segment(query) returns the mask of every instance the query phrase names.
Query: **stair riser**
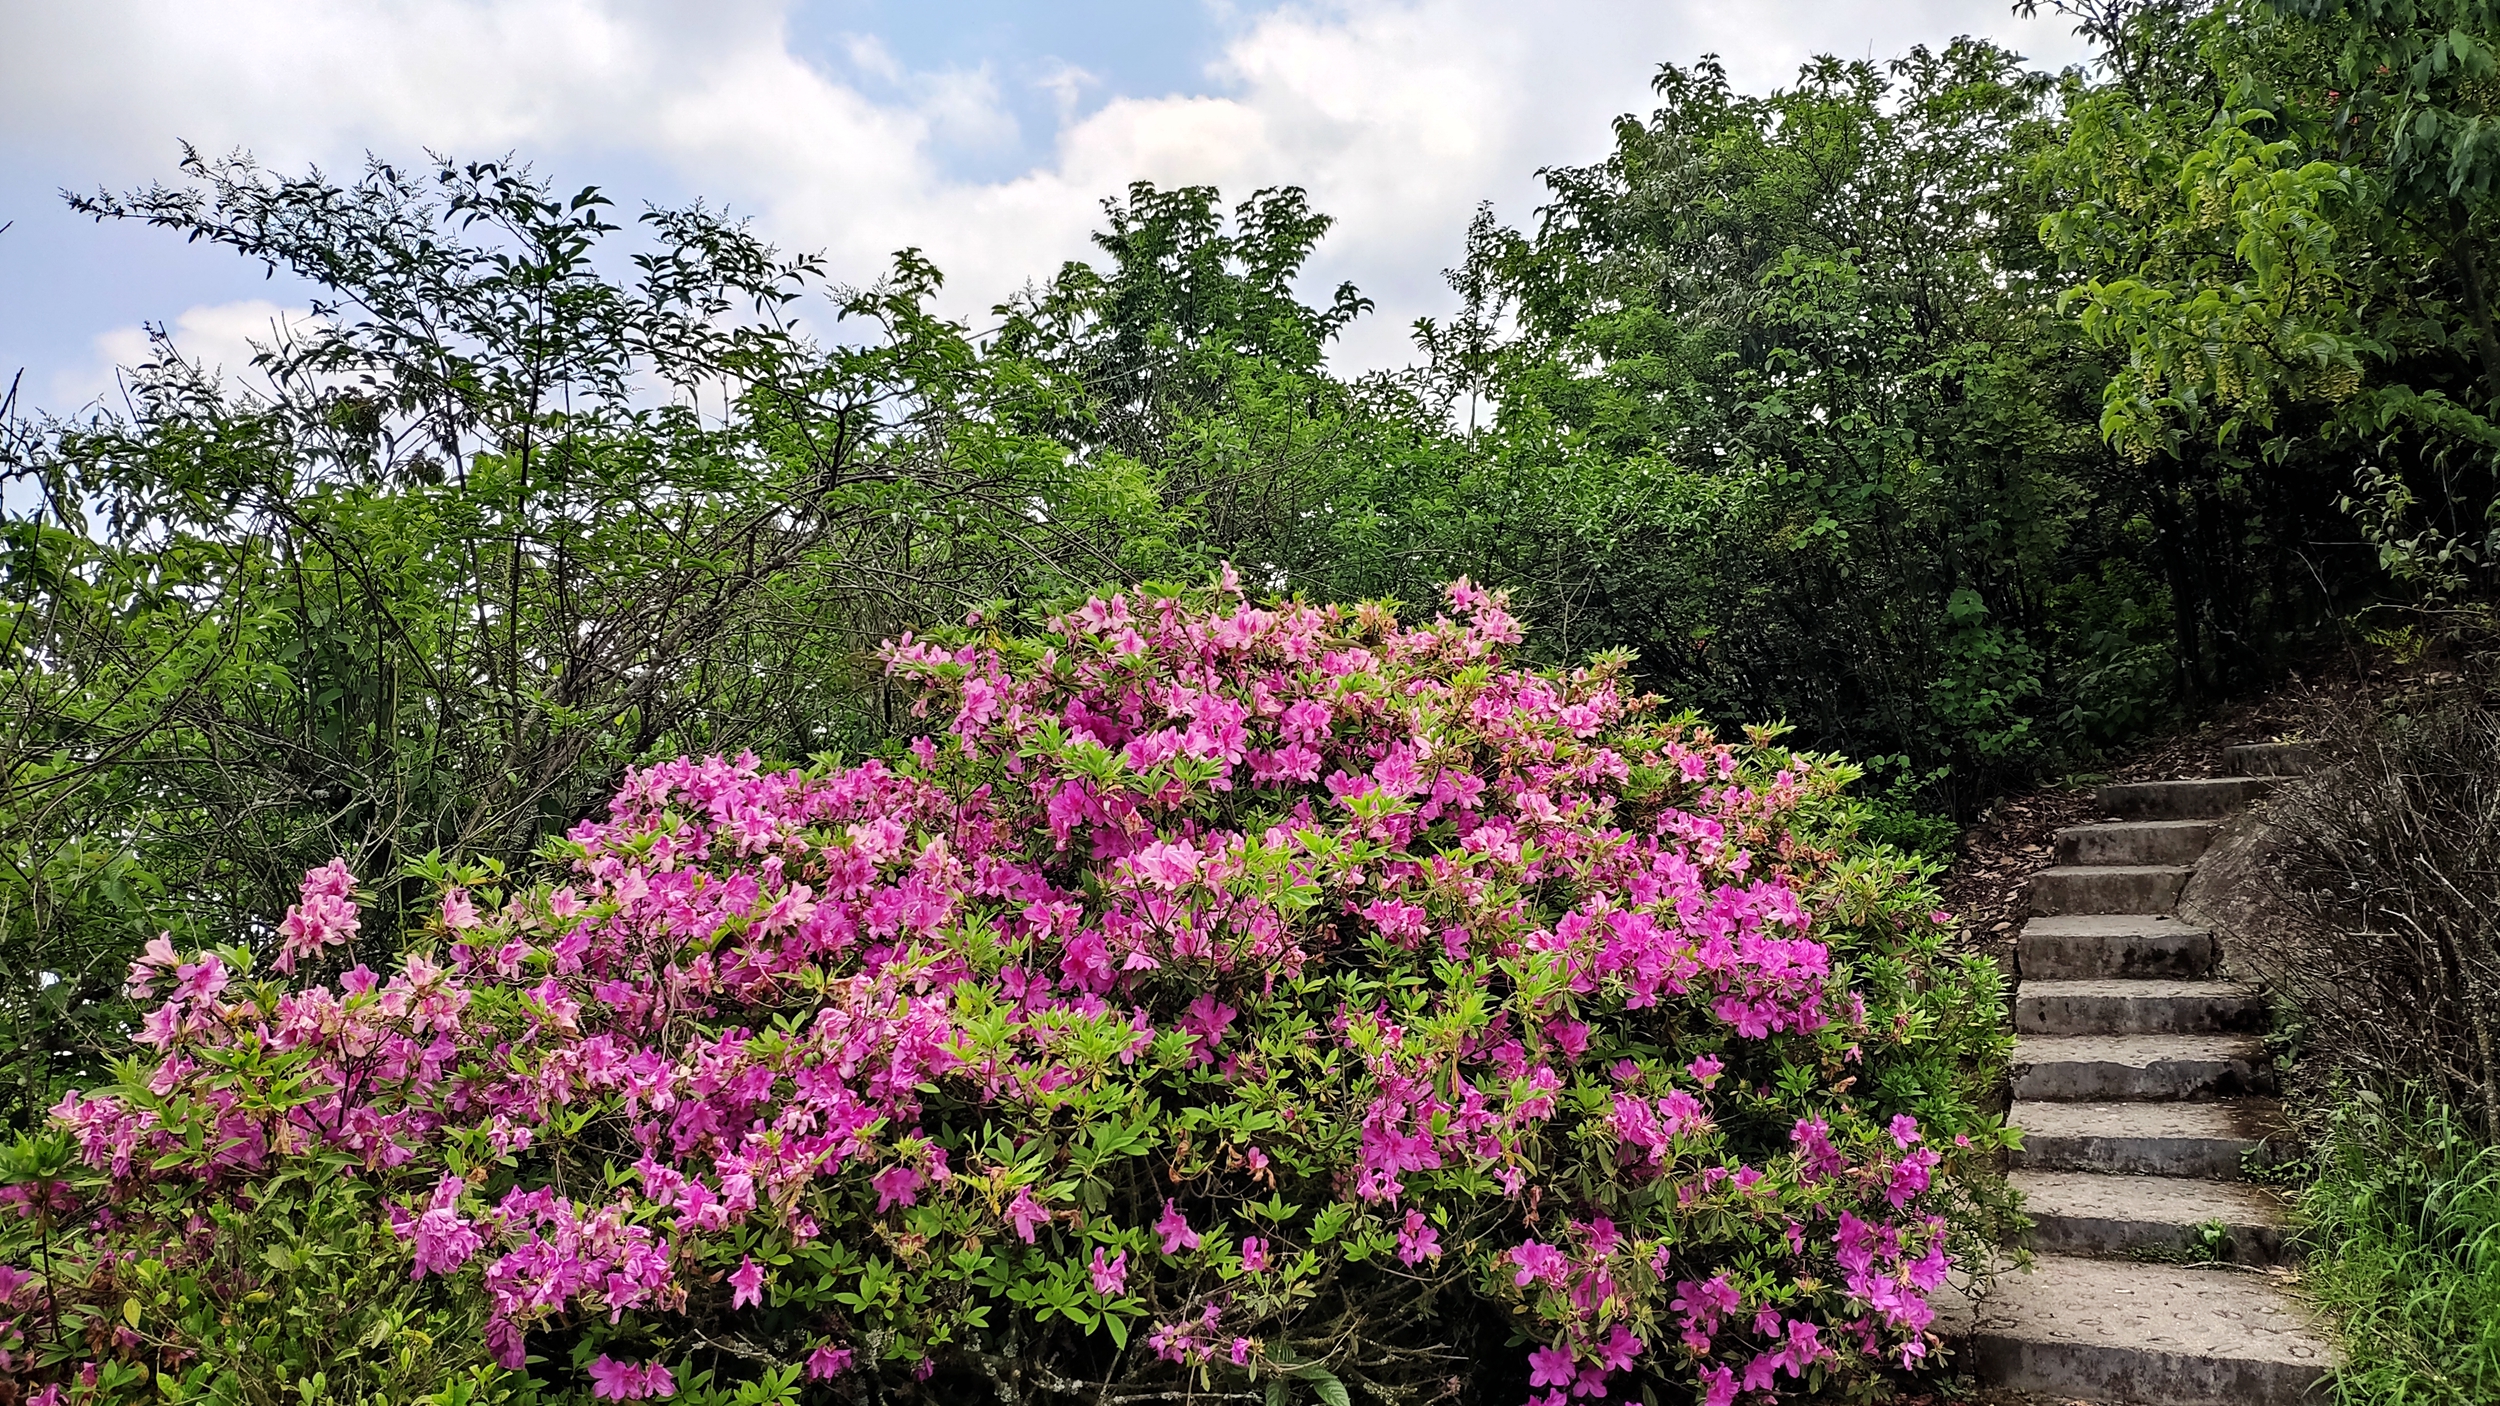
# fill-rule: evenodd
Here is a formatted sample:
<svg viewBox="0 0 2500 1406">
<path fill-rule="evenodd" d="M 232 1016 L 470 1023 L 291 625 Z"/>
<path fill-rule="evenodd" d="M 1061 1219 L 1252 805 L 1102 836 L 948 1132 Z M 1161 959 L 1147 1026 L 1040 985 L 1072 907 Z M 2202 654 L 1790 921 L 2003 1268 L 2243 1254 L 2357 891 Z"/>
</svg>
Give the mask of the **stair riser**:
<svg viewBox="0 0 2500 1406">
<path fill-rule="evenodd" d="M 2217 954 L 2210 934 L 2183 928 L 2175 932 L 2112 937 L 2097 935 L 2023 935 L 2016 952 L 2021 978 L 2041 980 L 2074 980 L 2128 977 L 2200 979 L 2211 975 L 2217 964 Z"/>
<path fill-rule="evenodd" d="M 2186 781 L 2114 784 L 2097 788 L 2096 796 L 2104 810 L 2128 820 L 2218 819 L 2231 815 L 2264 796 L 2276 783 L 2276 778 L 2245 776 Z"/>
<path fill-rule="evenodd" d="M 2043 1035 L 2133 1034 L 2220 1034 L 2261 1032 L 2267 1025 L 2267 1012 L 2263 999 L 2255 994 L 2224 997 L 2135 997 L 2106 995 L 2043 997 L 2021 995 L 2018 990 L 2015 1012 L 2017 1033 Z"/>
<path fill-rule="evenodd" d="M 2307 774 L 2323 763 L 2323 749 L 2314 743 L 2279 743 L 2275 744 L 2248 744 L 2225 748 L 2226 767 L 2236 776 L 2282 777 Z"/>
<path fill-rule="evenodd" d="M 2168 869 L 2083 869 L 2035 874 L 2030 886 L 2031 912 L 2041 916 L 2072 914 L 2147 915 L 2167 913 L 2173 910 L 2188 873 L 2184 870 Z"/>
<path fill-rule="evenodd" d="M 2245 1359 L 2215 1358 L 2099 1344 L 2019 1341 L 1981 1329 L 1970 1342 L 1971 1363 L 1981 1380 L 2013 1389 L 2094 1400 L 2160 1402 L 2167 1406 L 2286 1406 L 2328 1399 L 2323 1391 L 2310 1391 L 2326 1368 Z"/>
<path fill-rule="evenodd" d="M 2031 1247 L 2041 1253 L 2102 1257 L 2203 1257 L 2209 1253 L 2197 1226 L 2105 1216 L 2073 1215 L 2028 1210 L 2033 1223 Z M 2259 1267 L 2291 1263 L 2289 1248 L 2280 1227 L 2223 1222 L 2228 1240 L 2215 1260 Z"/>
<path fill-rule="evenodd" d="M 2059 865 L 2191 865 L 2206 851 L 2216 827 L 2213 823 L 2199 822 L 2187 824 L 2143 824 L 2079 827 L 2060 831 L 2056 838 L 2056 858 Z"/>
<path fill-rule="evenodd" d="M 2085 1171 L 2137 1175 L 2177 1176 L 2235 1181 L 2244 1179 L 2243 1156 L 2263 1146 L 2253 1139 L 2094 1135 L 2066 1137 L 2030 1133 L 2010 1158 L 2014 1167 L 2053 1171 Z"/>
<path fill-rule="evenodd" d="M 2106 1061 L 2058 1061 L 2033 1064 L 2014 1080 L 2015 1098 L 2062 1102 L 2111 1101 L 2194 1101 L 2272 1092 L 2272 1073 L 2246 1059 L 2165 1059 L 2140 1065 Z"/>
</svg>

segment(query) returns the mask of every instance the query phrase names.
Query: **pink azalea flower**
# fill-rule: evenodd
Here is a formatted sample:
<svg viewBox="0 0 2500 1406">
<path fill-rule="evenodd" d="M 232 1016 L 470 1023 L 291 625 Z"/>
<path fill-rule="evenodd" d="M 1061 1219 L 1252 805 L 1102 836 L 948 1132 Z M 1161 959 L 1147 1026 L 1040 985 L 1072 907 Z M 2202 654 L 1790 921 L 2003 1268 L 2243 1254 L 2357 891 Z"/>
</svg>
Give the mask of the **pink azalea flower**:
<svg viewBox="0 0 2500 1406">
<path fill-rule="evenodd" d="M 1125 1251 L 1106 1261 L 1102 1249 L 1098 1247 L 1092 1253 L 1090 1271 L 1093 1286 L 1098 1293 L 1106 1297 L 1122 1295 L 1126 1290 L 1127 1264 L 1128 1257 Z"/>
<path fill-rule="evenodd" d="M 1020 1188 L 1007 1209 L 1006 1217 L 1022 1240 L 1029 1245 L 1036 1242 L 1036 1226 L 1049 1223 L 1052 1214 L 1032 1198 L 1029 1188 Z"/>
<path fill-rule="evenodd" d="M 1530 1353 L 1531 1387 L 1568 1387 L 1576 1380 L 1577 1370 L 1571 1352 L 1560 1346 L 1549 1346 Z"/>
<path fill-rule="evenodd" d="M 1567 1273 L 1568 1265 L 1562 1253 L 1554 1247 L 1535 1241 L 1529 1241 L 1511 1250 L 1510 1257 L 1519 1268 L 1514 1281 L 1521 1288 L 1538 1281 L 1557 1282 Z"/>
<path fill-rule="evenodd" d="M 733 1288 L 733 1309 L 761 1303 L 764 1271 L 750 1256 L 742 1257 L 741 1267 L 728 1278 Z"/>
<path fill-rule="evenodd" d="M 1222 1044 L 1226 1032 L 1238 1016 L 1237 1010 L 1212 996 L 1202 994 L 1194 1000 L 1179 1023 L 1181 1028 L 1198 1037 L 1198 1061 L 1205 1062 L 1211 1058 L 1207 1051 Z"/>
<path fill-rule="evenodd" d="M 926 1180 L 920 1172 L 907 1166 L 897 1165 L 871 1178 L 871 1186 L 879 1195 L 878 1213 L 882 1213 L 897 1205 L 908 1206 L 916 1204 L 918 1190 Z"/>
<path fill-rule="evenodd" d="M 1616 1324 L 1607 1340 L 1598 1349 L 1599 1366 L 1608 1373 L 1628 1371 L 1643 1351 L 1644 1343 L 1624 1326 Z"/>
<path fill-rule="evenodd" d="M 1402 1263 L 1412 1266 L 1426 1259 L 1438 1259 L 1442 1252 L 1437 1233 L 1422 1211 L 1411 1209 L 1407 1212 L 1397 1243 L 1397 1254 Z"/>
<path fill-rule="evenodd" d="M 1162 1213 L 1155 1226 L 1155 1230 L 1162 1239 L 1163 1254 L 1174 1255 L 1185 1249 L 1196 1250 L 1202 1241 L 1200 1235 L 1192 1229 L 1174 1201 L 1167 1198 Z"/>
<path fill-rule="evenodd" d="M 659 1364 L 644 1365 L 617 1361 L 603 1354 L 593 1361 L 588 1370 L 593 1382 L 593 1398 L 615 1400 L 639 1400 L 651 1397 L 666 1397 L 674 1394 L 674 1383 L 666 1368 Z"/>
<path fill-rule="evenodd" d="M 1245 1270 L 1254 1273 L 1264 1273 L 1270 1268 L 1270 1257 L 1267 1243 L 1260 1237 L 1250 1236 L 1241 1240 L 1240 1251 Z"/>
<path fill-rule="evenodd" d="M 819 1345 L 806 1358 L 806 1373 L 809 1378 L 819 1380 L 832 1378 L 850 1369 L 854 1359 L 853 1350 L 846 1346 Z"/>
<path fill-rule="evenodd" d="M 199 963 L 178 966 L 176 970 L 176 983 L 171 999 L 202 1003 L 212 1000 L 229 985 L 229 978 L 221 959 L 212 954 L 204 956 Z"/>
<path fill-rule="evenodd" d="M 1196 878 L 1200 870 L 1201 856 L 1186 840 L 1149 844 L 1132 857 L 1132 865 L 1140 878 L 1159 889 L 1173 891 Z"/>
<path fill-rule="evenodd" d="M 401 1223 L 402 1215 L 394 1214 L 394 1229 L 413 1242 L 414 1252 L 410 1279 L 417 1279 L 428 1273 L 447 1275 L 456 1271 L 484 1245 L 484 1235 L 473 1221 L 459 1215 L 456 1202 L 466 1188 L 461 1178 L 453 1175 L 438 1185 L 425 1212 Z"/>
</svg>

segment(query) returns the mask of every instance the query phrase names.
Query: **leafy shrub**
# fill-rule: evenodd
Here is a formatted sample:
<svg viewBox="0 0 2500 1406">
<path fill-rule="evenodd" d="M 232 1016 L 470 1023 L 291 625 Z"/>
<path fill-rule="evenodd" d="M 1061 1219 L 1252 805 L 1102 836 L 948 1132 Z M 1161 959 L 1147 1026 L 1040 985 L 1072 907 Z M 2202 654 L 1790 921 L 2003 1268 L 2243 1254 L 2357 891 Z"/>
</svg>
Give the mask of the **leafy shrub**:
<svg viewBox="0 0 2500 1406">
<path fill-rule="evenodd" d="M 1931 889 L 1891 850 L 1845 851 L 1854 768 L 1754 737 L 1732 744 L 1625 691 L 1623 655 L 1563 673 L 1507 665 L 1520 631 L 1500 596 L 1453 585 L 1449 614 L 1410 628 L 1385 609 L 1251 603 L 1227 574 L 1216 588 L 1139 587 L 1020 630 L 997 614 L 883 654 L 939 727 L 890 759 L 769 774 L 751 758 L 683 760 L 631 772 L 606 812 L 548 849 L 556 871 L 523 886 L 493 866 L 431 867 L 440 906 L 389 974 L 347 968 L 360 897 L 344 864 L 320 868 L 260 951 L 148 949 L 130 979 L 157 1002 L 114 1086 L 63 1098 L 54 1119 L 76 1144 L 19 1148 L 9 1360 L 37 1401 L 116 1399 L 154 1382 L 171 1399 L 307 1399 L 386 1389 L 406 1398 L 1153 1400 L 1177 1391 L 1496 1400 L 1875 1389 L 1936 1350 L 1929 1299 L 2002 1207 L 1985 1162 L 2005 1137 L 1978 1104 L 2007 1053 L 1992 965 L 1949 956 Z M 291 1341 L 276 1316 L 367 1282 L 380 1302 L 344 1307 L 371 1356 Z M 307 1201 L 346 1264 L 306 1271 Z"/>
<path fill-rule="evenodd" d="M 1891 777 L 1870 795 L 1861 797 L 1857 836 L 1871 843 L 1892 845 L 1906 854 L 1942 862 L 1950 860 L 1960 840 L 1963 828 L 1949 816 L 1934 812 L 1926 803 L 1927 794 L 1950 773 L 1941 767 L 1923 777 L 1913 770 L 1906 755 L 1870 758 L 1865 764 L 1869 779 L 1881 781 L 1888 773 Z"/>
</svg>

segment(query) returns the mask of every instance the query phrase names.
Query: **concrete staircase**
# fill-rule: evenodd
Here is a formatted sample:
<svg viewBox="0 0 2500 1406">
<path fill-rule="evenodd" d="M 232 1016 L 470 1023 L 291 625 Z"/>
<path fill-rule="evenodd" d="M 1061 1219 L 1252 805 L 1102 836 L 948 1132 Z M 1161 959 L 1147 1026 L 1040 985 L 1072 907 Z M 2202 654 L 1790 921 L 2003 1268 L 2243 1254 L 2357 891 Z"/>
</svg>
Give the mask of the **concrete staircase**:
<svg viewBox="0 0 2500 1406">
<path fill-rule="evenodd" d="M 2019 936 L 2013 1123 L 2026 1133 L 2012 1176 L 2035 1223 L 2033 1271 L 2006 1275 L 1973 1313 L 1968 1352 L 1982 1383 L 2069 1398 L 2182 1406 L 2261 1406 L 2323 1399 L 2319 1380 L 2335 1362 L 2331 1347 L 2266 1269 L 2284 1262 L 2281 1203 L 2243 1178 L 2245 1162 L 2277 1125 L 2274 1082 L 2260 1039 L 2267 1013 L 2259 992 L 2224 978 L 2214 938 L 2173 914 L 2181 890 L 2221 824 L 2309 761 L 2305 747 L 2270 745 L 2230 749 L 2231 777 L 2103 786 L 2098 799 L 2121 822 L 2078 826 L 2058 833 L 2056 864 L 2033 878 L 2032 917 Z"/>
</svg>

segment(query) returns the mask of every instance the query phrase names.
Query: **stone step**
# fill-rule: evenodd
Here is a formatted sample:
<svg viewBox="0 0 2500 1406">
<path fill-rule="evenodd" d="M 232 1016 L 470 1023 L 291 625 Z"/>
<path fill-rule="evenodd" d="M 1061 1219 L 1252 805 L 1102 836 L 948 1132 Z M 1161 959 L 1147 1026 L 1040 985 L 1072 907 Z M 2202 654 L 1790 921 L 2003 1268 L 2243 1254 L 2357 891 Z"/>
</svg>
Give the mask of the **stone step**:
<svg viewBox="0 0 2500 1406">
<path fill-rule="evenodd" d="M 2286 1264 L 2285 1207 L 2275 1194 L 2251 1184 L 2180 1178 L 2023 1169 L 2012 1174 L 2009 1181 L 2023 1196 L 2023 1211 L 2034 1222 L 2030 1243 L 2036 1252 L 2061 1255 L 2212 1260 L 2259 1266 Z"/>
<path fill-rule="evenodd" d="M 2024 1146 L 2011 1155 L 2015 1168 L 2241 1180 L 2248 1157 L 2263 1156 L 2266 1138 L 2282 1133 L 2280 1109 L 2269 1100 L 2246 1099 L 2222 1102 L 2066 1102 L 2016 1101 L 2008 1120 L 2024 1133 Z"/>
<path fill-rule="evenodd" d="M 2232 777 L 2109 784 L 2096 788 L 2098 802 L 2104 810 L 2129 820 L 2218 819 L 2234 813 L 2264 796 L 2276 783 L 2276 778 L 2263 776 L 2236 776 Z"/>
<path fill-rule="evenodd" d="M 2323 762 L 2323 747 L 2315 742 L 2237 744 L 2225 749 L 2225 767 L 2235 776 L 2265 776 L 2272 777 L 2304 775 L 2317 769 Z"/>
<path fill-rule="evenodd" d="M 2031 912 L 2037 915 L 2089 914 L 2094 915 L 2128 914 L 2137 915 L 2171 912 L 2193 868 L 2186 866 L 2112 866 L 2062 866 L 2043 870 L 2033 875 L 2029 887 Z"/>
<path fill-rule="evenodd" d="M 2019 1037 L 2014 1053 L 2016 1099 L 2079 1102 L 2123 1100 L 2204 1100 L 2272 1092 L 2273 1078 L 2260 1040 L 2245 1035 L 2106 1034 Z"/>
<path fill-rule="evenodd" d="M 2167 1406 L 2278 1406 L 2327 1399 L 2319 1380 L 2337 1365 L 2337 1354 L 2310 1314 L 2270 1275 L 2247 1271 L 2040 1255 L 2028 1273 L 2004 1273 L 1969 1316 L 1968 1361 L 1979 1381 L 1992 1386 L 2101 1401 L 2159 1402 Z"/>
<path fill-rule="evenodd" d="M 2219 954 L 2210 933 L 2168 915 L 2114 915 L 2074 914 L 2034 917 L 2026 923 L 2017 940 L 2017 967 L 2022 981 L 2150 977 L 2201 978 L 2215 970 Z"/>
<path fill-rule="evenodd" d="M 2213 1034 L 2259 1032 L 2267 1026 L 2267 1006 L 2261 991 L 2235 982 L 2208 980 L 2104 978 L 2100 979 L 2024 980 L 2017 989 L 2014 1023 L 2019 1034 L 2058 1036 L 2104 1034 Z"/>
<path fill-rule="evenodd" d="M 2191 865 L 2203 854 L 2220 823 L 2213 820 L 2166 820 L 2090 824 L 2059 829 L 2055 837 L 2057 864 L 2067 866 L 2110 865 Z"/>
</svg>

